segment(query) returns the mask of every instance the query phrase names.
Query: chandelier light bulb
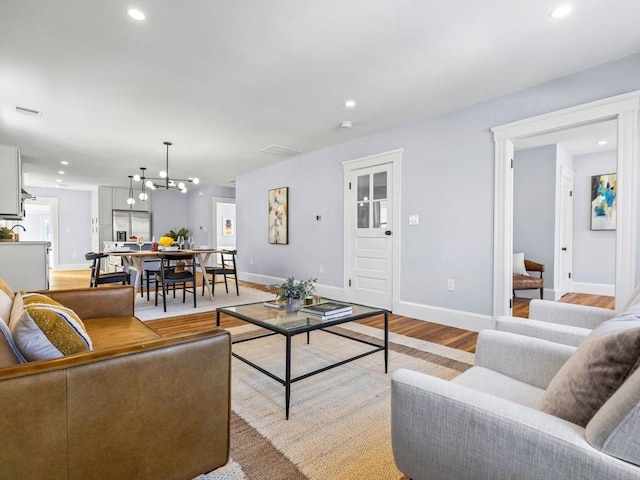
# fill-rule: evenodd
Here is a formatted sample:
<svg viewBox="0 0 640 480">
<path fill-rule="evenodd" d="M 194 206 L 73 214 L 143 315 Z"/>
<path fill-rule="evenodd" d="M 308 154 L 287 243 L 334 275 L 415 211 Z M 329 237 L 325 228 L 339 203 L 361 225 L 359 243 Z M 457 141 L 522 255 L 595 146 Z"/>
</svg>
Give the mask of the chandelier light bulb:
<svg viewBox="0 0 640 480">
<path fill-rule="evenodd" d="M 196 177 L 192 179 L 192 183 L 197 184 L 199 184 L 200 180 Z"/>
<path fill-rule="evenodd" d="M 141 180 L 141 176 L 138 174 L 137 174 L 133 176 L 133 180 L 135 181 L 139 181 Z"/>
<path fill-rule="evenodd" d="M 187 193 L 187 191 L 186 187 L 183 186 L 183 188 L 180 188 L 181 193 Z"/>
<path fill-rule="evenodd" d="M 127 204 L 131 205 L 135 204 L 135 199 L 131 197 L 127 199 Z"/>
<path fill-rule="evenodd" d="M 148 199 L 148 194 L 144 192 L 141 192 L 139 195 L 140 200 L 145 201 Z"/>
<path fill-rule="evenodd" d="M 161 171 L 159 174 L 161 178 L 166 178 L 167 176 L 167 172 L 165 171 Z"/>
<path fill-rule="evenodd" d="M 150 188 L 154 187 L 153 186 L 153 182 L 151 180 L 147 180 L 145 183 L 146 186 Z"/>
</svg>

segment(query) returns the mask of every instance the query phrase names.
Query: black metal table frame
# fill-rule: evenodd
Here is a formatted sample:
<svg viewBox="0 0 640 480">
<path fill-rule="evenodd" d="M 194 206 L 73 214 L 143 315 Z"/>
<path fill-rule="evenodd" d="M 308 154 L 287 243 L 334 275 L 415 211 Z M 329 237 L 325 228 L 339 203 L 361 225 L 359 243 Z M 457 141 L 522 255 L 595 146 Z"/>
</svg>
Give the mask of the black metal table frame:
<svg viewBox="0 0 640 480">
<path fill-rule="evenodd" d="M 378 309 L 371 312 L 346 316 L 317 325 L 313 325 L 300 331 L 286 332 L 276 330 L 267 323 L 255 320 L 247 316 L 240 315 L 223 307 L 216 310 L 216 323 L 219 328 L 221 314 L 229 315 L 252 324 L 269 330 L 271 333 L 236 341 L 231 343 L 241 343 L 275 335 L 283 335 L 286 339 L 285 374 L 285 378 L 283 379 L 236 353 L 232 352 L 233 356 L 276 381 L 285 387 L 285 416 L 288 421 L 290 408 L 291 384 L 315 375 L 378 352 L 384 351 L 384 360 L 385 374 L 388 373 L 388 310 Z M 319 330 L 375 347 L 371 350 L 310 372 L 291 378 L 291 352 L 292 348 L 291 341 L 294 336 L 306 333 L 308 345 L 310 341 L 310 333 L 315 330 Z M 384 343 L 381 345 L 327 329 L 329 327 L 375 316 L 384 314 Z"/>
</svg>

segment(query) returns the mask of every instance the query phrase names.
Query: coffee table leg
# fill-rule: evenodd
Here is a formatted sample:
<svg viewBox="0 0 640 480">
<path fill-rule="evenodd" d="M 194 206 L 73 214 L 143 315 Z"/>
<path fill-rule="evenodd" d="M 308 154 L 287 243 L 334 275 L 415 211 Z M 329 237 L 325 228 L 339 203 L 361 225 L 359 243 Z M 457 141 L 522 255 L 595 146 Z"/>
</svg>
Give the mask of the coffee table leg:
<svg viewBox="0 0 640 480">
<path fill-rule="evenodd" d="M 286 418 L 288 421 L 289 415 L 290 404 L 291 382 L 291 336 L 286 335 L 286 361 L 285 384 L 285 410 Z"/>
<path fill-rule="evenodd" d="M 384 316 L 384 353 L 385 369 L 385 373 L 388 373 L 388 312 L 385 311 Z"/>
<path fill-rule="evenodd" d="M 216 326 L 219 327 L 220 325 L 220 311 L 218 310 L 216 310 Z"/>
</svg>

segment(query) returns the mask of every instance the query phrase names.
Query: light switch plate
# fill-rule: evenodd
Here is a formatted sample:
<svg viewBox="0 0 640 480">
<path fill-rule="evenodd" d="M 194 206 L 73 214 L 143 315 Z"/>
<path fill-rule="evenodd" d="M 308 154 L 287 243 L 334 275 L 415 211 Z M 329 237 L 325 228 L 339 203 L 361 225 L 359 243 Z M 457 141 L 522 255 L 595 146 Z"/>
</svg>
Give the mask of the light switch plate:
<svg viewBox="0 0 640 480">
<path fill-rule="evenodd" d="M 409 217 L 409 225 L 418 225 L 419 223 L 419 215 L 417 214 L 410 214 Z"/>
</svg>

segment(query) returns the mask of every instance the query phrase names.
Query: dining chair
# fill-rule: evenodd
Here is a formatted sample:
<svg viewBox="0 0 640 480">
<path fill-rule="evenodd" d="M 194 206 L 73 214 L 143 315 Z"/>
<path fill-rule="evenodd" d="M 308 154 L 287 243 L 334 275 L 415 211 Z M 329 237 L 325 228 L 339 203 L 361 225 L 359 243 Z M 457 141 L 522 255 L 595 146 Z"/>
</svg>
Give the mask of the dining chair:
<svg viewBox="0 0 640 480">
<path fill-rule="evenodd" d="M 159 293 L 158 288 L 160 285 L 162 293 L 164 310 L 166 313 L 166 299 L 168 292 L 168 287 L 172 285 L 181 284 L 183 291 L 183 303 L 186 303 L 186 292 L 190 291 L 193 295 L 194 308 L 196 308 L 196 281 L 195 254 L 191 253 L 163 253 L 159 255 L 160 261 L 160 267 L 159 271 L 155 276 L 155 294 L 156 292 L 155 305 L 157 306 Z M 180 267 L 176 262 L 184 262 L 184 267 Z M 189 282 L 191 285 L 191 289 L 186 288 Z"/>
<path fill-rule="evenodd" d="M 212 276 L 211 280 L 212 296 L 214 295 L 215 289 L 215 283 L 220 283 L 224 282 L 227 294 L 229 291 L 227 282 L 228 276 L 235 281 L 236 292 L 239 297 L 239 290 L 236 266 L 236 258 L 237 250 L 220 251 L 221 263 L 218 265 L 210 267 L 205 267 L 206 274 Z M 216 275 L 222 275 L 225 279 L 216 282 Z M 202 290 L 202 295 L 204 295 L 204 283 L 203 281 Z"/>
<path fill-rule="evenodd" d="M 147 301 L 151 300 L 150 299 L 150 283 L 156 283 L 156 276 L 160 271 L 160 261 L 156 259 L 151 260 L 145 260 L 143 263 L 144 278 L 146 286 Z M 141 297 L 145 296 L 144 295 L 144 288 L 141 287 Z M 175 296 L 175 287 L 174 289 L 174 298 Z M 141 285 L 142 287 L 142 280 Z"/>
<path fill-rule="evenodd" d="M 101 272 L 101 263 L 102 259 L 108 257 L 108 255 L 103 253 L 90 252 L 85 255 L 85 259 L 92 262 L 91 271 L 90 287 L 98 287 L 98 285 L 112 283 L 121 283 L 124 285 L 130 284 L 130 272 L 126 271 L 116 272 Z"/>
</svg>

